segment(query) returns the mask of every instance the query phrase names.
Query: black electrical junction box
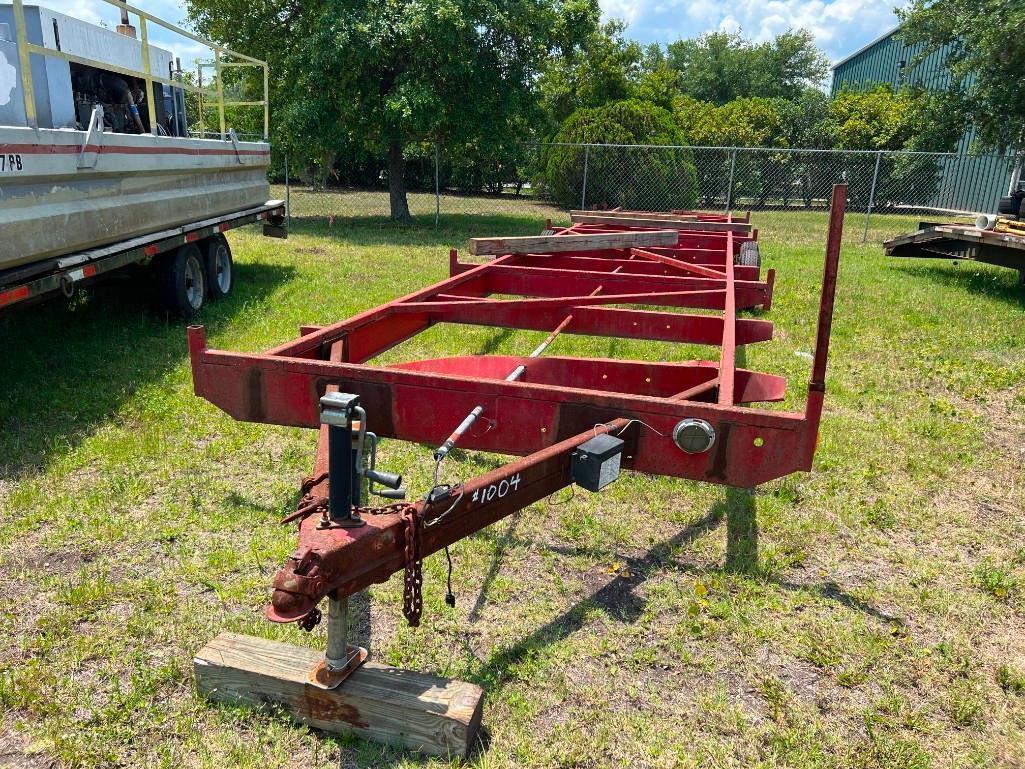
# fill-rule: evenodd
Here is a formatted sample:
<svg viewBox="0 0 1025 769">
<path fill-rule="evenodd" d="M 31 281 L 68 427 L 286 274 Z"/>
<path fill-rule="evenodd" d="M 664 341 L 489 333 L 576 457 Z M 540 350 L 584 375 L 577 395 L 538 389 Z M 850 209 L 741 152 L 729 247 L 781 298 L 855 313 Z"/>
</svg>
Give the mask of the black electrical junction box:
<svg viewBox="0 0 1025 769">
<path fill-rule="evenodd" d="M 621 457 L 625 441 L 608 434 L 600 434 L 577 447 L 571 455 L 571 476 L 575 484 L 595 493 L 619 478 Z"/>
</svg>

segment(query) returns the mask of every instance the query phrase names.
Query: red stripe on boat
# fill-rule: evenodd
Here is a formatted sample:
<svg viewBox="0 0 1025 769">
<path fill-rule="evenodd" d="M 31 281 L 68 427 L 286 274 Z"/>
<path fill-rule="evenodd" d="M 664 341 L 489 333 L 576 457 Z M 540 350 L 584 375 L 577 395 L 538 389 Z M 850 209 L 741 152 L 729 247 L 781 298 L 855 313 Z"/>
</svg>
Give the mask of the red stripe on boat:
<svg viewBox="0 0 1025 769">
<path fill-rule="evenodd" d="M 23 299 L 27 298 L 29 294 L 29 290 L 27 286 L 22 286 L 0 294 L 0 307 L 12 304 Z"/>
</svg>

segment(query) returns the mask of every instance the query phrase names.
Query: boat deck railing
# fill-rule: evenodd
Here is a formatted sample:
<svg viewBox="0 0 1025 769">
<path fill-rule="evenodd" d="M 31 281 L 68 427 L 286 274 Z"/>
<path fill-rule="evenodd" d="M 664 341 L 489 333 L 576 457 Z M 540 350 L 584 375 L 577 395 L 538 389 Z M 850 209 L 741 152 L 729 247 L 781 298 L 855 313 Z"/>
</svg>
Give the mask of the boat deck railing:
<svg viewBox="0 0 1025 769">
<path fill-rule="evenodd" d="M 263 107 L 263 139 L 269 137 L 269 68 L 267 62 L 236 52 L 119 0 L 101 0 L 108 4 L 138 17 L 143 69 L 137 70 L 84 57 L 30 43 L 28 39 L 23 0 L 12 0 L 20 65 L 20 80 L 24 96 L 25 112 L 29 126 L 36 128 L 38 124 L 30 55 L 35 54 L 93 67 L 145 80 L 147 87 L 147 104 L 153 97 L 155 83 L 172 86 L 197 94 L 199 106 L 198 125 L 200 137 L 207 135 L 204 113 L 207 108 L 217 107 L 220 138 L 227 138 L 226 107 Z M 148 25 L 152 24 L 209 48 L 213 53 L 213 61 L 197 63 L 197 83 L 192 83 L 183 77 L 172 79 L 153 72 L 151 63 Z M 263 96 L 262 100 L 229 100 L 225 98 L 224 71 L 236 68 L 257 68 L 262 70 Z M 207 68 L 213 68 L 214 76 L 208 87 L 204 87 L 203 74 Z"/>
</svg>

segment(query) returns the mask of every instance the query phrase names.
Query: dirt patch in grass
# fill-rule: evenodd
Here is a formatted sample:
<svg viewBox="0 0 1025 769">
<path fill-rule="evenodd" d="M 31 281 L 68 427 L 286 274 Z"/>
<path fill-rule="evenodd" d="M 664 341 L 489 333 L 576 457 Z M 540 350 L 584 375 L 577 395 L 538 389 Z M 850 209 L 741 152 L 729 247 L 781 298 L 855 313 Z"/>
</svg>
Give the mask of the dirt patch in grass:
<svg viewBox="0 0 1025 769">
<path fill-rule="evenodd" d="M 27 735 L 15 729 L 9 721 L 0 719 L 0 765 L 6 769 L 55 769 L 59 763 L 36 750 L 30 749 L 31 741 Z"/>
</svg>

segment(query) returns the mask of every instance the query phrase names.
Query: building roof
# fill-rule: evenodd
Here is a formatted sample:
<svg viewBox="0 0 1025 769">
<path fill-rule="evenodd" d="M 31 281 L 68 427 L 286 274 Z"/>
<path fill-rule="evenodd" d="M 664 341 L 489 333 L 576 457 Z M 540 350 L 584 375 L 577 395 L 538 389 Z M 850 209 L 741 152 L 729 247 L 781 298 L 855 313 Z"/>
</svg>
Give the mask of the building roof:
<svg viewBox="0 0 1025 769">
<path fill-rule="evenodd" d="M 900 25 L 897 25 L 839 61 L 831 66 L 831 70 L 835 70 L 844 64 L 858 56 L 893 35 L 900 29 Z"/>
</svg>

